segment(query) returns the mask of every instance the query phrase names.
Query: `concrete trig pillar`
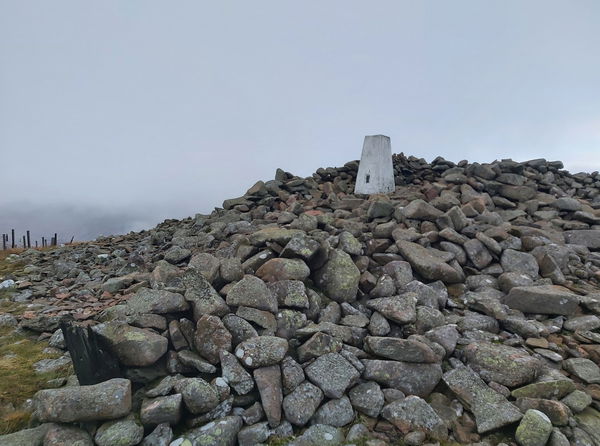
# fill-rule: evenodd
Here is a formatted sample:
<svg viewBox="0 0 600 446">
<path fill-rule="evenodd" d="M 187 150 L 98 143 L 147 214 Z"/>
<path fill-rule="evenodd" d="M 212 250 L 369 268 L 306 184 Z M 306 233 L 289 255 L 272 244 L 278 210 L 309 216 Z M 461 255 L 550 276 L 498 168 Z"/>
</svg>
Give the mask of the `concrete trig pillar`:
<svg viewBox="0 0 600 446">
<path fill-rule="evenodd" d="M 354 192 L 356 194 L 386 194 L 395 191 L 395 186 L 390 138 L 383 135 L 373 135 L 371 136 L 365 136 Z"/>
</svg>

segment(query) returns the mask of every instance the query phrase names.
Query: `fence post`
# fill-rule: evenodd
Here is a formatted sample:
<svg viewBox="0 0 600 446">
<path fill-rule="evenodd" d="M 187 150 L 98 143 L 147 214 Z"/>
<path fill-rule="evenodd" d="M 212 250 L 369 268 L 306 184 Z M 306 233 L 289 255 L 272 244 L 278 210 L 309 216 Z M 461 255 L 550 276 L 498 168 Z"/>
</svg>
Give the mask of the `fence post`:
<svg viewBox="0 0 600 446">
<path fill-rule="evenodd" d="M 30 235 L 30 231 L 28 230 L 26 231 L 27 243 L 27 248 L 31 248 Z"/>
<path fill-rule="evenodd" d="M 15 247 L 15 233 L 14 229 L 11 229 L 11 233 L 12 239 L 11 248 L 14 249 Z"/>
</svg>

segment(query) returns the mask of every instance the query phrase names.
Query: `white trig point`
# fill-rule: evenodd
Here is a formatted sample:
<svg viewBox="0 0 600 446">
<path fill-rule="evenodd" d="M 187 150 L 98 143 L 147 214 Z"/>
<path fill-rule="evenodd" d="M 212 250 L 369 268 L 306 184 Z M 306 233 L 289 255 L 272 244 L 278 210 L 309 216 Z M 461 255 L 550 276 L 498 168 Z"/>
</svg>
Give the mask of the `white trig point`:
<svg viewBox="0 0 600 446">
<path fill-rule="evenodd" d="M 390 138 L 383 135 L 365 136 L 354 192 L 356 194 L 386 194 L 395 191 L 395 186 Z"/>
</svg>

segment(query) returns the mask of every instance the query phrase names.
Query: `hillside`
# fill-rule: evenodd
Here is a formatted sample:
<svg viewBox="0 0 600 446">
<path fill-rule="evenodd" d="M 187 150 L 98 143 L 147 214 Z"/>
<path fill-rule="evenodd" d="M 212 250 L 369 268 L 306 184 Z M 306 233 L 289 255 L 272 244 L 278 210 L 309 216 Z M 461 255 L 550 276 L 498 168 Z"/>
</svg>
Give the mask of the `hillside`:
<svg viewBox="0 0 600 446">
<path fill-rule="evenodd" d="M 335 445 L 515 443 L 526 446 L 600 443 L 600 174 L 564 172 L 562 162 L 501 160 L 486 164 L 419 159 L 398 154 L 393 156 L 396 190 L 388 195 L 353 195 L 358 160 L 337 168 L 322 168 L 306 179 L 278 169 L 273 180 L 256 182 L 243 196 L 227 200 L 210 214 L 163 222 L 154 229 L 44 251 L 30 250 L 5 258 L 0 269 L 0 333 L 4 340 L 0 362 L 19 366 L 3 386 L 12 388 L 16 376 L 26 376 L 31 384 L 9 395 L 0 387 L 3 432 L 26 429 L 0 437 L 0 445 L 252 445 L 256 444 Z M 64 321 L 90 327 L 109 354 L 118 361 L 119 376 L 99 384 L 79 386 L 59 325 Z"/>
</svg>

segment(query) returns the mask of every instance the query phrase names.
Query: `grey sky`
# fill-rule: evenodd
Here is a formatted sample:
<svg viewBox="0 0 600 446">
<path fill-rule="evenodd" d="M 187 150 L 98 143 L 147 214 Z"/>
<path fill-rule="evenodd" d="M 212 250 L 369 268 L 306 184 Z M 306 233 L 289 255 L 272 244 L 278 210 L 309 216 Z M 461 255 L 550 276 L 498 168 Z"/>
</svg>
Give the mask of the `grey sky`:
<svg viewBox="0 0 600 446">
<path fill-rule="evenodd" d="M 78 207 L 101 213 L 123 211 L 137 228 L 170 217 L 181 217 L 211 210 L 225 198 L 239 196 L 258 179 L 271 179 L 277 166 L 306 177 L 319 167 L 339 165 L 359 157 L 364 134 L 384 133 L 392 137 L 392 150 L 431 159 L 439 155 L 454 160 L 488 161 L 508 157 L 519 160 L 541 157 L 563 160 L 569 170 L 600 170 L 600 2 L 595 0 L 491 1 L 218 1 L 36 1 L 0 0 L 0 230 L 5 231 L 11 209 L 36 210 L 43 204 L 58 209 Z"/>
</svg>

